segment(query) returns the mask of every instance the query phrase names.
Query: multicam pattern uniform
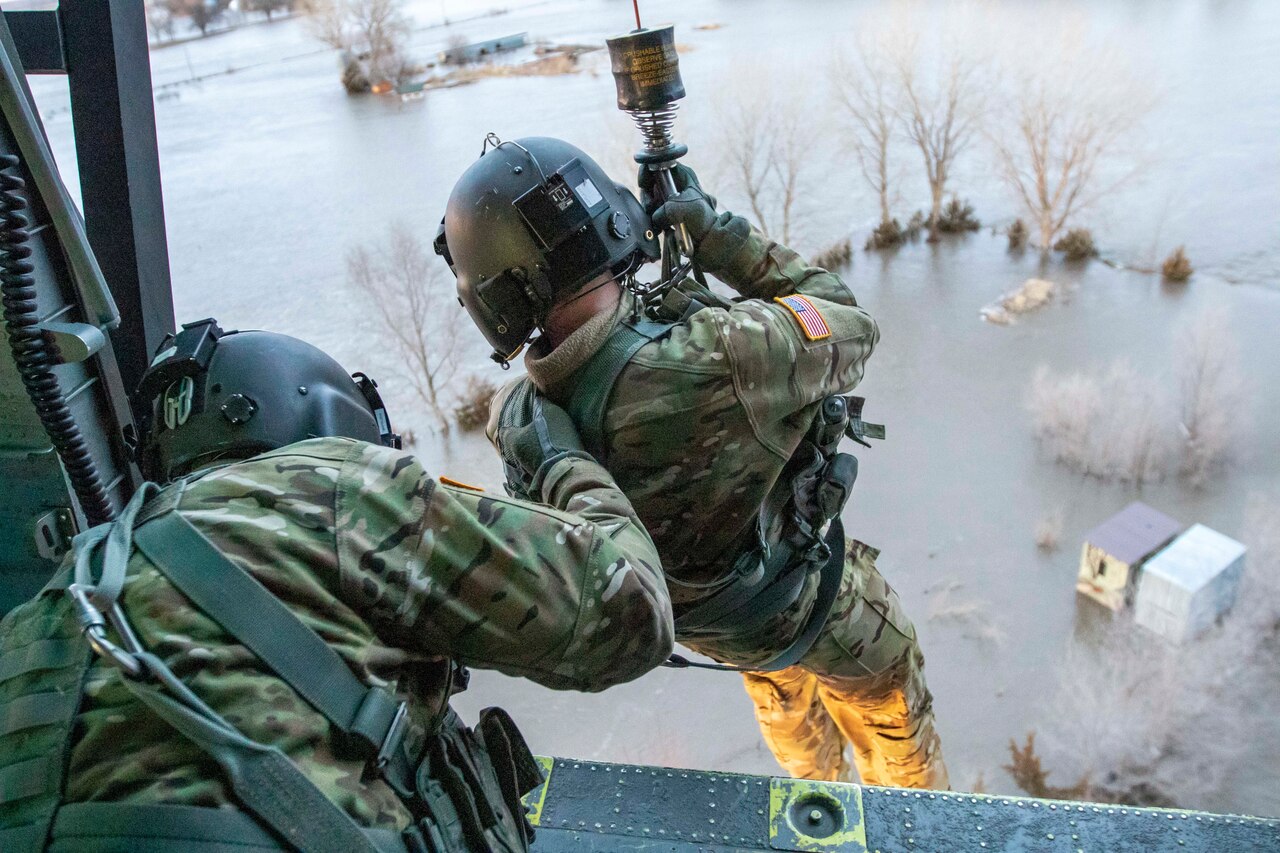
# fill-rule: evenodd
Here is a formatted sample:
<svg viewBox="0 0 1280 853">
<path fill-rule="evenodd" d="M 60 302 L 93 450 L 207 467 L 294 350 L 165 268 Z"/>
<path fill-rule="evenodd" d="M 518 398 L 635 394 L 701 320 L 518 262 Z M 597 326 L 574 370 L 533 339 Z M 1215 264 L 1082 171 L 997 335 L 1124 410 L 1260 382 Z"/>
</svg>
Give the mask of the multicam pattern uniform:
<svg viewBox="0 0 1280 853">
<path fill-rule="evenodd" d="M 554 468 L 543 491 L 550 508 L 439 484 L 407 453 L 346 439 L 309 440 L 210 472 L 189 486 L 178 504 L 183 516 L 284 602 L 370 685 L 392 686 L 411 700 L 411 714 L 419 732 L 447 702 L 440 673 L 447 657 L 559 688 L 595 691 L 638 677 L 662 661 L 671 647 L 671 610 L 652 543 L 609 476 L 590 460 L 569 459 Z M 410 816 L 383 781 L 361 782 L 362 762 L 335 756 L 326 720 L 190 603 L 141 554 L 133 553 L 122 602 L 142 641 L 203 699 L 247 736 L 284 751 L 321 790 L 362 825 L 404 828 Z M 96 801 L 216 806 L 235 802 L 212 759 L 134 699 L 113 669 L 97 665 L 90 672 L 67 777 L 66 802 Z M 11 613 L 0 631 L 20 633 L 43 619 L 39 600 Z"/>
<path fill-rule="evenodd" d="M 861 380 L 864 363 L 878 340 L 878 328 L 837 275 L 805 264 L 792 250 L 767 239 L 741 218 L 722 213 L 695 253 L 704 269 L 749 298 L 731 307 L 703 309 L 663 338 L 641 348 L 617 380 L 605 415 L 606 464 L 652 534 L 661 555 L 678 616 L 728 581 L 733 557 L 751 543 L 758 509 L 811 423 L 817 403 L 830 394 L 848 392 Z M 844 776 L 843 741 L 852 741 L 858 772 L 865 783 L 944 788 L 947 783 L 915 633 L 895 594 L 874 568 L 875 551 L 855 542 L 851 544 L 842 587 L 821 637 L 799 666 L 778 673 L 745 676 L 765 738 L 781 764 L 795 776 L 830 779 Z M 626 293 L 614 314 L 594 317 L 552 351 L 536 343 L 525 360 L 531 378 L 551 399 L 564 404 L 572 392 L 573 376 L 635 307 Z M 788 646 L 813 607 L 817 580 L 813 577 L 799 603 L 762 629 L 747 633 L 684 632 L 677 640 L 718 660 L 745 665 L 763 663 Z M 830 328 L 830 337 L 808 341 L 793 314 L 772 299 L 795 292 L 810 298 Z M 496 414 L 514 382 L 493 402 L 489 436 L 495 437 Z"/>
</svg>

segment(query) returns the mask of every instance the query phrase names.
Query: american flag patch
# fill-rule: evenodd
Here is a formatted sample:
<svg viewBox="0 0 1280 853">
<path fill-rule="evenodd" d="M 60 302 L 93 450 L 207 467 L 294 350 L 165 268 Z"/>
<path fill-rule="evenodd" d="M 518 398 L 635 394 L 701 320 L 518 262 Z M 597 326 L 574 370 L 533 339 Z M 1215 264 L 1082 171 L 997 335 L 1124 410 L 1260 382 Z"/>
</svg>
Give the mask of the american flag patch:
<svg viewBox="0 0 1280 853">
<path fill-rule="evenodd" d="M 809 299 L 802 295 L 794 294 L 785 296 L 775 297 L 774 301 L 786 307 L 796 319 L 808 341 L 820 340 L 830 336 L 831 332 L 822 315 Z"/>
</svg>

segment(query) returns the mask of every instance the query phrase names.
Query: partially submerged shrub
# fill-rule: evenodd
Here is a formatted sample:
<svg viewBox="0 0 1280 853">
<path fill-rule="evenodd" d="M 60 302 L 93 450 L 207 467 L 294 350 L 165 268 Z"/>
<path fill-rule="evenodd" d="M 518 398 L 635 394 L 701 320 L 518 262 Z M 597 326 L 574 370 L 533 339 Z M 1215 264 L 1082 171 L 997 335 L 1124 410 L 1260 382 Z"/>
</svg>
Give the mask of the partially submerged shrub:
<svg viewBox="0 0 1280 853">
<path fill-rule="evenodd" d="M 852 247 L 850 238 L 844 238 L 830 246 L 812 258 L 812 265 L 828 270 L 837 270 L 847 265 L 852 259 Z"/>
<path fill-rule="evenodd" d="M 369 79 L 361 62 L 356 57 L 347 57 L 341 75 L 341 82 L 348 94 L 365 94 L 370 92 L 372 87 Z"/>
<path fill-rule="evenodd" d="M 890 248 L 899 244 L 906 238 L 904 232 L 897 219 L 891 219 L 882 222 L 874 229 L 868 237 L 864 247 L 866 251 Z"/>
<path fill-rule="evenodd" d="M 1090 788 L 1087 776 L 1079 780 L 1075 785 L 1063 787 L 1049 785 L 1048 780 L 1048 772 L 1042 767 L 1042 760 L 1035 749 L 1035 731 L 1029 731 L 1021 748 L 1014 739 L 1010 739 L 1009 746 L 1011 763 L 1003 766 L 1020 788 L 1031 796 L 1042 799 L 1079 800 L 1083 798 Z"/>
<path fill-rule="evenodd" d="M 903 231 L 904 239 L 917 240 L 926 225 L 927 219 L 923 211 L 918 210 L 910 218 L 906 227 Z"/>
<path fill-rule="evenodd" d="M 972 205 L 967 201 L 962 201 L 954 196 L 943 208 L 940 214 L 938 222 L 938 230 L 945 233 L 960 233 L 977 230 L 981 227 L 980 222 L 976 219 Z"/>
<path fill-rule="evenodd" d="M 958 581 L 953 581 L 932 590 L 933 596 L 927 617 L 930 622 L 951 623 L 959 627 L 964 637 L 998 645 L 1005 639 L 1005 635 L 991 611 L 990 603 L 979 599 L 962 597 L 956 594 L 964 585 Z"/>
<path fill-rule="evenodd" d="M 1071 229 L 1053 245 L 1053 249 L 1064 253 L 1067 260 L 1072 261 L 1078 261 L 1093 257 L 1097 255 L 1096 247 L 1091 232 L 1087 229 Z"/>
<path fill-rule="evenodd" d="M 465 432 L 482 428 L 488 420 L 491 400 L 498 390 L 497 385 L 487 379 L 473 375 L 469 377 L 454 409 L 454 415 L 459 427 Z"/>
<path fill-rule="evenodd" d="M 1194 269 L 1186 255 L 1184 246 L 1179 246 L 1167 257 L 1162 266 L 1162 273 L 1165 279 L 1175 282 L 1185 282 L 1193 274 Z"/>
<path fill-rule="evenodd" d="M 1020 250 L 1026 247 L 1029 236 L 1029 232 L 1026 225 L 1023 220 L 1018 218 L 1007 228 L 1006 233 L 1010 250 Z"/>
<path fill-rule="evenodd" d="M 1103 397 L 1097 379 L 1083 374 L 1054 375 L 1043 364 L 1033 376 L 1028 401 L 1035 437 L 1054 460 L 1073 469 L 1088 472 L 1093 451 L 1093 427 L 1104 409 Z"/>
<path fill-rule="evenodd" d="M 1228 315 L 1219 308 L 1199 312 L 1177 333 L 1172 394 L 1166 393 L 1168 377 L 1141 373 L 1121 360 L 1105 371 L 1054 375 L 1042 366 L 1033 377 L 1028 402 L 1036 438 L 1054 460 L 1085 475 L 1140 483 L 1158 478 L 1171 469 L 1171 456 L 1176 450 L 1178 470 L 1192 486 L 1203 487 L 1231 457 L 1249 421 L 1247 410 L 1248 390 L 1241 373 L 1240 356 Z"/>
<path fill-rule="evenodd" d="M 1179 427 L 1184 444 L 1181 471 L 1195 487 L 1203 486 L 1231 455 L 1239 436 L 1243 420 L 1241 412 L 1245 395 L 1239 363 L 1239 352 L 1226 310 L 1212 309 L 1198 314 L 1181 329 L 1177 336 L 1177 369 L 1180 409 Z"/>
<path fill-rule="evenodd" d="M 1043 448 L 1058 462 L 1078 472 L 1104 480 L 1118 479 L 1138 484 L 1159 478 L 1164 474 L 1168 449 L 1167 432 L 1160 414 L 1164 410 L 1154 382 L 1122 361 L 1113 365 L 1106 373 L 1054 375 L 1042 366 L 1034 375 L 1029 402 L 1036 436 Z"/>
</svg>

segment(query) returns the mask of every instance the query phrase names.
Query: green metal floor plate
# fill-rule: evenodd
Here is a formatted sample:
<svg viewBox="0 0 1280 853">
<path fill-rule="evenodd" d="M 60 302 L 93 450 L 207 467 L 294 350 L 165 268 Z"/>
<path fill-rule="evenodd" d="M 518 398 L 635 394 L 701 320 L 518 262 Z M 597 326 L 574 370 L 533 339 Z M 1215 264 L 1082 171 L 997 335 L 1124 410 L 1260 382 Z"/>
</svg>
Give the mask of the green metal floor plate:
<svg viewBox="0 0 1280 853">
<path fill-rule="evenodd" d="M 862 786 L 869 850 L 873 853 L 898 853 L 902 851 L 1061 851 L 1065 853 L 1232 853 L 1280 851 L 1280 820 L 1176 810 L 947 792 L 920 791 Z"/>
<path fill-rule="evenodd" d="M 1065 853 L 1231 853 L 1280 850 L 1280 821 L 1263 818 L 947 792 L 921 791 L 560 759 L 539 758 L 547 779 L 524 799 L 537 829 L 534 853 L 628 853 L 641 850 L 668 853 L 728 853 L 732 851 L 847 851 L 851 853 L 1058 851 Z"/>
</svg>

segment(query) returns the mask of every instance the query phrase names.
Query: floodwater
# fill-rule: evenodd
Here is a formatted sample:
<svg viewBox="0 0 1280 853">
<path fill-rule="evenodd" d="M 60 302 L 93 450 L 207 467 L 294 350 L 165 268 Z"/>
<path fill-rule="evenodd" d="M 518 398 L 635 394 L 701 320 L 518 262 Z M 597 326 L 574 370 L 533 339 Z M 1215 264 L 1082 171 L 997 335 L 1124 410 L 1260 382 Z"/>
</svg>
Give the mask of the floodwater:
<svg viewBox="0 0 1280 853">
<path fill-rule="evenodd" d="M 870 419 L 887 421 L 890 439 L 861 454 L 861 478 L 845 522 L 853 534 L 883 549 L 881 566 L 917 622 L 954 785 L 965 787 L 982 773 L 991 791 L 1009 791 L 1006 743 L 1035 726 L 1076 623 L 1075 568 L 1083 532 L 1140 494 L 1135 489 L 1080 479 L 1039 458 L 1024 405 L 1029 379 L 1040 363 L 1059 371 L 1108 364 L 1121 355 L 1150 375 L 1172 377 L 1173 329 L 1216 304 L 1229 308 L 1251 393 L 1243 418 L 1252 425 L 1229 472 L 1198 492 L 1173 479 L 1141 490 L 1142 499 L 1188 523 L 1197 520 L 1239 536 L 1245 500 L 1252 493 L 1280 494 L 1280 340 L 1280 5 L 1264 0 L 1010 2 L 990 4 L 992 44 L 1005 38 L 1004 18 L 1067 11 L 1122 47 L 1162 96 L 1144 128 L 1144 171 L 1080 221 L 1092 227 L 1108 257 L 1143 264 L 1184 242 L 1199 271 L 1186 288 L 1094 263 L 1079 269 L 1006 254 L 1002 240 L 984 232 L 933 246 L 918 243 L 886 256 L 857 253 L 846 280 L 881 323 L 883 338 L 862 386 Z M 561 135 L 592 151 L 621 134 L 606 65 L 596 58 L 577 76 L 497 79 L 434 93 L 418 104 L 343 95 L 333 53 L 317 48 L 298 21 L 287 19 L 153 52 L 156 107 L 175 298 L 180 320 L 216 315 L 225 325 L 286 331 L 324 346 L 350 367 L 374 373 L 419 436 L 418 450 L 441 472 L 497 488 L 501 469 L 482 438 L 434 439 L 412 397 L 396 380 L 397 354 L 378 339 L 376 321 L 344 283 L 343 252 L 401 220 L 431 239 L 453 180 L 478 153 L 484 133 Z M 876 211 L 822 106 L 826 57 L 887 13 L 887 1 L 647 0 L 648 20 L 677 22 L 688 96 L 678 125 L 697 165 L 714 168 L 713 95 L 747 74 L 764 72 L 792 92 L 813 95 L 814 216 L 803 249 L 868 225 Z M 512 711 L 538 752 L 589 758 L 774 773 L 736 675 L 662 670 L 600 696 L 559 693 L 481 672 L 459 704 L 467 712 L 499 702 Z M 508 14 L 415 32 L 414 52 L 429 57 L 455 32 L 477 39 L 521 31 L 556 41 L 593 42 L 629 27 L 629 5 L 618 1 L 515 3 Z M 1225 789 L 1188 804 L 1280 816 L 1280 730 L 1247 733 L 1258 747 Z M 1069 297 L 1007 328 L 981 323 L 977 309 L 1032 274 L 1069 285 Z M 959 167 L 954 186 L 988 223 L 1009 222 L 1015 208 L 977 148 Z M 54 146 L 73 183 L 74 152 L 63 81 L 33 81 Z M 929 617 L 933 600 L 953 581 L 954 595 L 982 606 L 981 622 Z M 1044 555 L 1032 543 L 1036 521 L 1059 508 L 1064 514 L 1063 549 Z M 420 24 L 483 12 L 485 7 L 432 1 L 412 7 Z M 470 337 L 464 356 L 486 371 L 479 335 Z M 926 196 L 908 181 L 902 195 L 912 201 Z"/>
</svg>

